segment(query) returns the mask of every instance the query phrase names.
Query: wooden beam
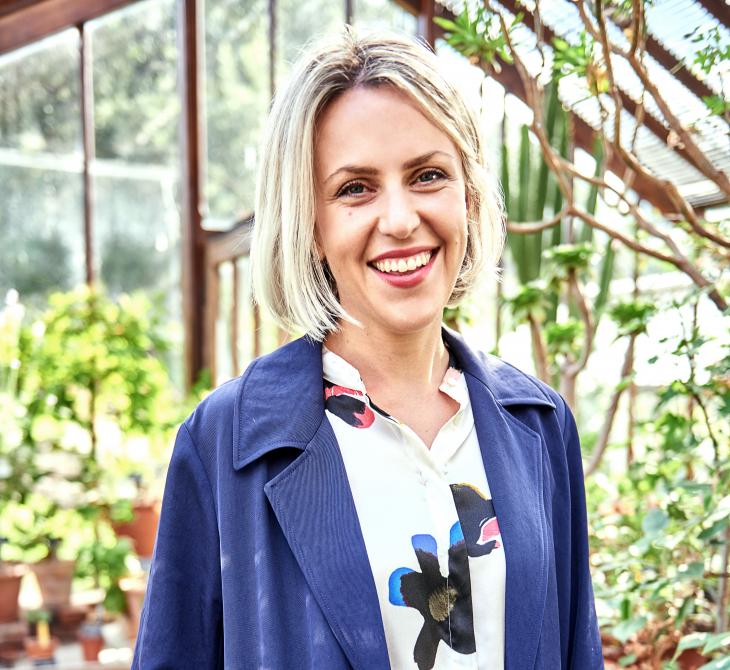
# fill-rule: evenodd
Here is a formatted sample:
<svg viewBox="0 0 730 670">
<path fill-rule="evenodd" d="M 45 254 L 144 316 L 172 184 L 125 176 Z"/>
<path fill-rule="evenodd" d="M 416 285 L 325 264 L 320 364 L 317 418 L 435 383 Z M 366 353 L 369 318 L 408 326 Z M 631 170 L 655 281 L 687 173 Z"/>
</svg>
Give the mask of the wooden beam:
<svg viewBox="0 0 730 670">
<path fill-rule="evenodd" d="M 216 287 L 206 287 L 206 280 L 211 274 L 206 275 L 205 258 L 205 238 L 201 223 L 201 159 L 202 151 L 200 130 L 201 118 L 198 96 L 201 84 L 199 69 L 199 0 L 177 0 L 179 71 L 178 79 L 181 93 L 181 163 L 182 227 L 181 234 L 185 377 L 187 388 L 191 388 L 205 366 L 213 362 L 205 353 L 210 351 L 206 341 L 206 316 L 211 312 L 205 308 L 215 294 L 210 293 Z"/>
<path fill-rule="evenodd" d="M 13 2 L 0 13 L 0 54 L 5 53 L 37 41 L 47 36 L 78 25 L 108 13 L 139 0 L 95 0 L 91 3 L 87 0 L 37 0 L 33 2 L 19 1 Z"/>
<path fill-rule="evenodd" d="M 435 12 L 435 4 L 434 0 L 420 0 L 418 10 L 418 35 L 428 43 L 434 49 L 436 36 L 435 30 L 436 26 L 433 20 Z"/>
<path fill-rule="evenodd" d="M 697 0 L 705 9 L 723 24 L 726 28 L 730 28 L 730 6 L 726 0 Z"/>
</svg>

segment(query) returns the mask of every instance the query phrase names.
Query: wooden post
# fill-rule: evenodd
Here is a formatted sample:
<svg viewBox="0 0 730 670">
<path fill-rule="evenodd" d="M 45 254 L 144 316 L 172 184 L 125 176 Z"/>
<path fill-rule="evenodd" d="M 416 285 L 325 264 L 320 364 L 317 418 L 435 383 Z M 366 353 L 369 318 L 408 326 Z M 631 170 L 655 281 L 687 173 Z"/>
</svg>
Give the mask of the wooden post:
<svg viewBox="0 0 730 670">
<path fill-rule="evenodd" d="M 178 25 L 179 79 L 181 90 L 181 121 L 182 263 L 185 380 L 187 388 L 191 388 L 204 367 L 212 363 L 212 342 L 206 342 L 204 322 L 206 299 L 205 239 L 201 224 L 200 202 L 201 198 L 201 156 L 202 152 L 200 129 L 201 118 L 198 95 L 200 82 L 199 67 L 199 0 L 178 0 Z"/>
</svg>

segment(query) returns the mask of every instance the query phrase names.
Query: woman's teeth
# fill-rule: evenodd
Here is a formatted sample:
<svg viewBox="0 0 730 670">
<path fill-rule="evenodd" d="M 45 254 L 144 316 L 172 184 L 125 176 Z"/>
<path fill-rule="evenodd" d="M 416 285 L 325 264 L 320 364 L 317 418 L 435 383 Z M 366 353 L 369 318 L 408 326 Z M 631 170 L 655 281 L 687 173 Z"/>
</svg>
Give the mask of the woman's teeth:
<svg viewBox="0 0 730 670">
<path fill-rule="evenodd" d="M 402 273 L 412 271 L 427 264 L 431 258 L 432 252 L 426 251 L 406 258 L 388 259 L 373 262 L 373 264 L 379 271 L 389 273 Z"/>
</svg>

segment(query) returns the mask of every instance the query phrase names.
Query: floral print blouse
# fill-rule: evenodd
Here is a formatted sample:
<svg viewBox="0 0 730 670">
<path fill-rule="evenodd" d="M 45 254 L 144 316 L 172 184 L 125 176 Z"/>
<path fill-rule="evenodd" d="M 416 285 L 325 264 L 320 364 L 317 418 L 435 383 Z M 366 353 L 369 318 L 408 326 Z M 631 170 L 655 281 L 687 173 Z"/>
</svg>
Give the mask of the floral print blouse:
<svg viewBox="0 0 730 670">
<path fill-rule="evenodd" d="M 455 669 L 504 670 L 505 556 L 474 424 L 466 381 L 452 360 L 439 388 L 459 403 L 459 410 L 443 425 L 429 449 L 411 428 L 377 407 L 369 398 L 358 371 L 343 358 L 323 347 L 323 363 L 325 411 L 338 441 L 355 504 L 378 596 L 392 670 L 411 669 Z"/>
</svg>

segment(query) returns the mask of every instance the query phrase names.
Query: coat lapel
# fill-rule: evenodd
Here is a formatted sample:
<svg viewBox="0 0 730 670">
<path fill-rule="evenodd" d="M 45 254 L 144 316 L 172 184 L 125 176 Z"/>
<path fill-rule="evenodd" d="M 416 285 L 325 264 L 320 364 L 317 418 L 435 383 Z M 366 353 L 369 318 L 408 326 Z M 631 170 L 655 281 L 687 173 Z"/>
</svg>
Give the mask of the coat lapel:
<svg viewBox="0 0 730 670">
<path fill-rule="evenodd" d="M 283 532 L 312 592 L 353 668 L 357 670 L 382 670 L 390 667 L 377 593 L 347 476 L 333 430 L 325 417 L 320 344 L 303 338 L 287 345 L 273 354 L 258 360 L 242 384 L 236 413 L 233 450 L 234 466 L 239 470 L 273 450 L 292 447 L 302 449 L 302 454 L 265 485 L 264 489 Z"/>
<path fill-rule="evenodd" d="M 266 485 L 265 490 L 275 514 L 313 593 L 352 666 L 364 670 L 386 669 L 390 667 L 377 594 L 345 469 L 333 431 L 327 419 L 323 418 L 319 429 L 300 458 Z"/>
<path fill-rule="evenodd" d="M 452 349 L 466 376 L 477 434 L 504 547 L 506 563 L 505 624 L 505 670 L 522 670 L 534 668 L 541 632 L 547 592 L 547 523 L 544 509 L 543 486 L 542 437 L 508 413 L 495 397 L 493 389 L 499 391 L 506 404 L 522 404 L 541 405 L 554 408 L 553 402 L 527 377 L 495 359 L 496 365 L 503 366 L 501 374 L 472 353 L 459 337 L 446 331 L 446 341 Z"/>
</svg>

